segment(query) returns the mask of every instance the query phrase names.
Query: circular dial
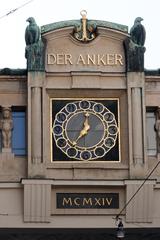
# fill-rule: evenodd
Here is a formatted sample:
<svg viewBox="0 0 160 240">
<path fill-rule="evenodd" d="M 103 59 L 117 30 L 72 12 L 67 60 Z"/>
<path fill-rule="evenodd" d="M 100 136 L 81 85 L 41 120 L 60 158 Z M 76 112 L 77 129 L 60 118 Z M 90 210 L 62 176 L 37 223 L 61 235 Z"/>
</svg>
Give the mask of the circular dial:
<svg viewBox="0 0 160 240">
<path fill-rule="evenodd" d="M 104 157 L 107 152 L 115 146 L 118 133 L 118 129 L 116 120 L 114 114 L 101 103 L 93 101 L 85 100 L 73 102 L 67 104 L 56 114 L 55 119 L 53 123 L 52 130 L 53 136 L 57 147 L 63 151 L 69 158 L 80 160 L 93 160 Z"/>
</svg>

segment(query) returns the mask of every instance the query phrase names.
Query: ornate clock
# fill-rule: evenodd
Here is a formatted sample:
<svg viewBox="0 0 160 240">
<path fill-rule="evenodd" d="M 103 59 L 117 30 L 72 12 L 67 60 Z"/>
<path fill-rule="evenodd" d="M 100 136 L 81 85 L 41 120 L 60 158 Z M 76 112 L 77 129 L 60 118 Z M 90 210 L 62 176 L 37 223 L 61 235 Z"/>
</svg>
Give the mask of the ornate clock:
<svg viewBox="0 0 160 240">
<path fill-rule="evenodd" d="M 118 100 L 91 100 L 86 99 L 82 100 L 73 101 L 61 100 L 52 100 L 52 134 L 53 156 L 53 160 L 82 160 L 80 161 L 102 160 L 119 161 L 119 142 L 118 138 L 119 134 L 118 119 Z"/>
</svg>

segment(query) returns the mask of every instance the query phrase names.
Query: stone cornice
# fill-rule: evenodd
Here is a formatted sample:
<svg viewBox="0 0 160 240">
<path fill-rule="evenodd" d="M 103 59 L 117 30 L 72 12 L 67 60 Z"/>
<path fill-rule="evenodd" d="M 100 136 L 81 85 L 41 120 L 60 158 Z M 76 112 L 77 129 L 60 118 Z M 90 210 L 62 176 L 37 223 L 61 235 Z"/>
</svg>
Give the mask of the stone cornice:
<svg viewBox="0 0 160 240">
<path fill-rule="evenodd" d="M 81 21 L 79 20 L 68 20 L 66 21 L 62 21 L 49 24 L 41 26 L 41 33 L 43 34 L 52 31 L 62 28 L 75 26 L 80 25 Z M 93 24 L 94 24 L 98 27 L 108 28 L 117 30 L 123 32 L 128 33 L 128 27 L 124 25 L 119 24 L 106 21 L 96 20 L 88 20 L 88 23 Z"/>
</svg>

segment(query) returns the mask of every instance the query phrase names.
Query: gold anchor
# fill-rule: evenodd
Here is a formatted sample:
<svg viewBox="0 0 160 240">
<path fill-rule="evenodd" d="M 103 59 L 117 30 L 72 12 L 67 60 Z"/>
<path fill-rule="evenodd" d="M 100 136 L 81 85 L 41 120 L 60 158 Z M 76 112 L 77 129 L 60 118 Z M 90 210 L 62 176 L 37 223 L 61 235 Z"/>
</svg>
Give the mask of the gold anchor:
<svg viewBox="0 0 160 240">
<path fill-rule="evenodd" d="M 87 30 L 87 20 L 86 15 L 87 17 L 87 12 L 86 10 L 82 10 L 80 13 L 82 17 L 82 27 L 81 29 L 83 30 L 78 30 L 78 28 L 76 32 L 78 32 L 74 34 L 75 38 L 81 41 L 86 42 L 93 40 L 96 36 L 95 35 L 95 30 L 93 26 L 90 26 Z M 78 33 L 82 32 L 81 33 L 81 34 Z"/>
<path fill-rule="evenodd" d="M 86 10 L 82 10 L 80 13 L 82 17 L 82 38 L 79 40 L 83 41 L 87 41 L 90 40 L 87 36 L 87 29 L 86 31 L 87 24 L 87 20 L 86 15 L 87 17 L 87 11 Z"/>
</svg>

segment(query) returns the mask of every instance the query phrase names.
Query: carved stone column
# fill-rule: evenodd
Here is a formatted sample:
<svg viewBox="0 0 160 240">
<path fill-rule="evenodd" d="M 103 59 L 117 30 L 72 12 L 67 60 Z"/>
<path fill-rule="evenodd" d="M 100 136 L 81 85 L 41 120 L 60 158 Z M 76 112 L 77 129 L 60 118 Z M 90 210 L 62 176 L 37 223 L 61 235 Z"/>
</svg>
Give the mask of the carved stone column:
<svg viewBox="0 0 160 240">
<path fill-rule="evenodd" d="M 41 163 L 42 161 L 42 115 L 41 117 L 42 109 L 42 104 L 41 106 L 42 98 L 42 91 L 41 87 L 32 87 L 31 90 L 31 120 L 32 124 L 31 129 L 31 144 L 32 148 L 31 153 L 32 163 Z"/>
<path fill-rule="evenodd" d="M 145 92 L 144 88 L 145 84 L 144 73 L 142 72 L 128 72 L 127 74 L 128 92 L 128 100 L 129 122 L 129 137 L 130 159 L 130 177 L 133 178 L 141 178 L 145 176 L 146 174 L 147 169 L 146 154 L 146 140 L 145 119 L 145 98 L 144 94 Z"/>
<path fill-rule="evenodd" d="M 126 60 L 127 80 L 128 102 L 129 127 L 129 145 L 130 167 L 130 178 L 141 178 L 145 177 L 147 169 L 147 163 L 145 153 L 146 155 L 146 129 L 145 125 L 146 119 L 145 114 L 146 110 L 145 103 L 145 87 L 144 64 L 144 57 L 145 49 L 144 45 L 145 41 L 145 29 L 141 23 L 142 19 L 141 17 L 136 18 L 133 26 L 130 31 L 130 36 L 125 39 L 124 44 Z"/>
<path fill-rule="evenodd" d="M 134 87 L 132 88 L 131 89 L 131 94 L 132 120 L 132 127 L 133 145 L 133 158 L 134 164 L 141 164 L 144 162 L 143 149 L 143 121 L 142 106 L 142 88 L 138 87 Z"/>
<path fill-rule="evenodd" d="M 42 92 L 44 80 L 45 79 L 44 72 L 28 72 L 28 173 L 30 177 L 42 177 L 45 175 L 44 170 L 45 169 L 43 161 L 43 122 L 42 120 L 43 118 L 42 101 L 43 103 Z"/>
<path fill-rule="evenodd" d="M 27 60 L 28 80 L 28 175 L 31 177 L 44 177 L 44 170 L 45 168 L 43 162 L 43 158 L 42 154 L 43 150 L 43 138 L 42 134 L 43 130 L 42 115 L 43 110 L 42 107 L 43 98 L 42 95 L 43 89 L 43 85 L 45 77 L 44 73 L 45 71 L 45 48 L 43 40 L 41 37 L 40 29 L 33 17 L 31 17 L 26 20 L 30 23 L 26 28 L 25 35 L 26 46 L 25 51 L 25 56 Z M 32 26 L 34 23 L 34 31 Z"/>
</svg>

